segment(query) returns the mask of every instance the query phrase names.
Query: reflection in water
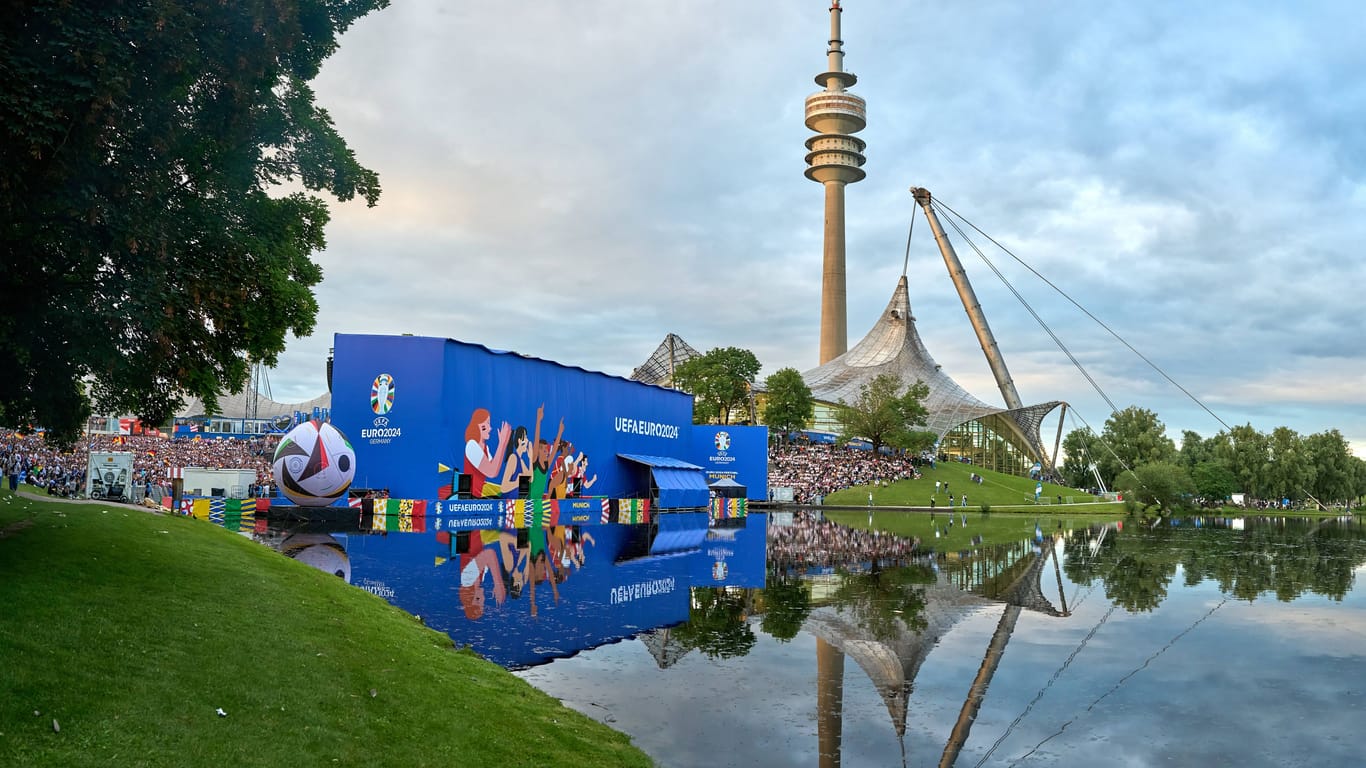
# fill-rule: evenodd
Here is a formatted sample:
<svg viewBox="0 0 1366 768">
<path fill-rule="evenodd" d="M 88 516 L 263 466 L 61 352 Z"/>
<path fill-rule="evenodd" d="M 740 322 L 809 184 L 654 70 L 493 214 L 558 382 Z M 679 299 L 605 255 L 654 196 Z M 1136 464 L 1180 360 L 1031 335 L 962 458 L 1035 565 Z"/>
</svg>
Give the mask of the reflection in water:
<svg viewBox="0 0 1366 768">
<path fill-rule="evenodd" d="M 664 766 L 743 765 L 1102 765 L 1123 759 L 1134 763 L 1280 765 L 1313 755 L 1318 765 L 1352 765 L 1364 745 L 1351 725 L 1366 713 L 1363 691 L 1341 693 L 1342 672 L 1366 663 L 1354 633 L 1366 631 L 1366 600 L 1352 578 L 1366 563 L 1366 538 L 1359 523 L 1246 519 L 1240 531 L 1229 521 L 1206 519 L 1149 529 L 1133 524 L 1060 532 L 1057 538 L 897 564 L 790 568 L 790 560 L 772 565 L 766 588 L 753 592 L 751 620 L 760 632 L 747 660 L 754 675 L 696 661 L 653 683 L 739 697 L 713 721 L 697 712 L 677 723 L 682 732 L 737 732 L 719 753 L 713 737 L 705 749 L 691 749 L 676 738 L 656 738 L 657 726 L 631 720 L 632 696 L 598 692 L 588 713 L 604 711 Z M 1346 603 L 1334 621 L 1275 633 L 1267 609 L 1305 599 Z M 566 660 L 528 678 L 551 693 L 598 683 L 591 658 Z M 1314 724 L 1294 731 L 1248 725 L 1290 703 Z M 617 688 L 649 687 L 626 666 L 612 667 Z M 810 712 L 811 720 L 786 723 L 793 707 Z M 1335 692 L 1320 701 L 1305 695 L 1319 687 Z M 1322 643 L 1340 657 L 1304 652 Z M 793 750 L 774 749 L 778 738 L 794 741 Z M 866 690 L 883 714 L 869 710 Z M 804 678 L 806 694 L 789 688 Z"/>
<path fill-rule="evenodd" d="M 756 641 L 756 637 L 747 620 L 754 590 L 748 589 L 702 587 L 693 589 L 688 621 L 674 629 L 673 636 L 682 647 L 699 649 L 710 658 L 728 658 L 741 657 L 749 653 Z"/>
<path fill-rule="evenodd" d="M 1311 757 L 1319 765 L 1353 765 L 1366 745 L 1354 726 L 1366 715 L 1366 693 L 1359 684 L 1366 627 L 1366 596 L 1355 579 L 1366 564 L 1366 535 L 1358 522 L 1201 518 L 1158 526 L 1114 525 L 1057 533 L 1059 537 L 931 558 L 819 560 L 829 553 L 772 561 L 763 588 L 709 587 L 686 590 L 673 620 L 641 598 L 594 612 L 579 574 L 560 584 L 561 603 L 538 589 L 539 618 L 531 622 L 524 596 L 513 623 L 491 592 L 479 625 L 524 635 L 493 651 L 519 668 L 525 641 L 562 658 L 589 644 L 599 648 L 518 673 L 567 704 L 624 731 L 663 766 L 772 765 L 1098 765 L 1115 763 L 1281 765 Z M 432 568 L 433 534 L 414 550 L 429 561 L 387 571 L 371 561 L 383 549 L 372 536 L 338 537 L 350 555 L 357 584 L 386 571 L 381 582 L 401 594 L 416 588 L 414 573 L 455 573 L 456 562 Z M 693 584 L 713 584 L 717 561 L 746 542 L 718 535 L 688 576 Z M 1266 719 L 1295 710 L 1298 726 L 1287 730 Z M 457 606 L 452 577 L 436 591 Z M 644 642 L 599 645 L 607 640 L 633 636 Z"/>
<path fill-rule="evenodd" d="M 1183 572 L 1183 584 L 1188 588 L 1209 580 L 1217 583 L 1220 591 L 1242 601 L 1273 593 L 1280 601 L 1291 601 L 1309 592 L 1342 601 L 1353 583 L 1353 571 L 1366 561 L 1366 543 L 1362 539 L 1360 526 L 1347 521 L 1279 517 L 1237 518 L 1180 518 L 1138 535 L 1100 537 L 1100 528 L 1069 540 L 1065 568 L 1068 578 L 1080 586 L 1104 585 L 1105 596 L 1131 612 L 1152 611 L 1161 604 L 1179 567 Z M 1238 531 L 1238 535 L 1211 535 L 1205 530 Z M 1100 540 L 1098 548 L 1090 542 Z"/>
</svg>

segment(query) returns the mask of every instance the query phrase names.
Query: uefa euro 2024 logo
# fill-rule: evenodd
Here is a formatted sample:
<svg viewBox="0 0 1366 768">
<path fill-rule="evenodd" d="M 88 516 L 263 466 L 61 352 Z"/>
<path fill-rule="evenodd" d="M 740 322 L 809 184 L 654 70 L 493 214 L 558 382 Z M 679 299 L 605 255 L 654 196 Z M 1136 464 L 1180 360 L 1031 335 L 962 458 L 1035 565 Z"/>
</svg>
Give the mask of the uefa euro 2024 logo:
<svg viewBox="0 0 1366 768">
<path fill-rule="evenodd" d="M 720 431 L 716 433 L 714 440 L 714 444 L 717 450 L 721 452 L 724 452 L 728 450 L 731 444 L 731 438 L 728 432 Z"/>
<path fill-rule="evenodd" d="M 395 395 L 395 390 L 393 377 L 385 372 L 376 377 L 372 385 L 371 396 L 371 408 L 376 415 L 386 415 L 392 408 Z"/>
</svg>

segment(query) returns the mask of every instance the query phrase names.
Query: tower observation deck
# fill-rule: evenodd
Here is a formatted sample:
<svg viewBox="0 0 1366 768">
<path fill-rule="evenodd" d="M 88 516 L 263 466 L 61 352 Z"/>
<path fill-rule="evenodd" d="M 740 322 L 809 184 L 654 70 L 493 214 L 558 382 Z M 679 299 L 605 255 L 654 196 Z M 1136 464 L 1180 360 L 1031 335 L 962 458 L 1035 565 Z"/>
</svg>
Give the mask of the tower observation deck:
<svg viewBox="0 0 1366 768">
<path fill-rule="evenodd" d="M 805 104 L 805 125 L 817 134 L 806 141 L 806 177 L 825 185 L 825 213 L 820 334 L 820 364 L 825 364 L 847 351 L 847 300 L 845 254 L 845 217 L 844 186 L 866 177 L 863 168 L 865 142 L 852 135 L 866 127 L 866 104 L 862 98 L 847 91 L 858 81 L 855 75 L 844 71 L 840 19 L 842 11 L 838 0 L 833 0 L 830 9 L 830 37 L 828 51 L 828 71 L 816 76 L 815 81 L 825 89 L 807 97 Z"/>
</svg>

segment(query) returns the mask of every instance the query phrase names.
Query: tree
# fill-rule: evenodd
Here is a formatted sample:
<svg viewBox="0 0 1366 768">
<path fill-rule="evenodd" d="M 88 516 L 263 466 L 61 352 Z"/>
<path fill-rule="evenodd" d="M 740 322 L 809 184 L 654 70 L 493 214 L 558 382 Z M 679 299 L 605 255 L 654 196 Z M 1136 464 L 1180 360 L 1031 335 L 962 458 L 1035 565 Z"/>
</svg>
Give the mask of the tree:
<svg viewBox="0 0 1366 768">
<path fill-rule="evenodd" d="M 279 185 L 289 183 L 345 201 L 359 195 L 373 206 L 381 192 L 377 175 L 359 164 L 324 110 L 316 107 L 309 84 L 347 26 L 388 0 L 238 0 L 155 0 L 139 3 L 78 3 L 38 0 L 7 4 L 0 44 L 0 221 L 4 268 L 0 297 L 0 419 L 15 426 L 43 425 L 58 443 L 75 439 L 92 404 L 108 412 L 134 413 L 148 423 L 161 424 L 192 394 L 212 408 L 220 391 L 241 391 L 253 361 L 273 365 L 289 332 L 301 337 L 312 331 L 317 309 L 312 289 L 322 277 L 310 254 L 322 248 L 328 213 L 322 199 L 302 191 L 284 194 Z"/>
<path fill-rule="evenodd" d="M 678 366 L 675 370 L 673 380 L 676 387 L 695 396 L 694 421 L 699 424 L 717 420 L 728 425 L 732 409 L 746 404 L 750 395 L 751 387 L 760 368 L 758 359 L 751 351 L 732 347 L 713 349 Z"/>
<path fill-rule="evenodd" d="M 1208 502 L 1220 502 L 1229 498 L 1237 489 L 1237 481 L 1231 470 L 1220 461 L 1211 460 L 1200 463 L 1190 470 L 1190 474 L 1196 493 Z"/>
<path fill-rule="evenodd" d="M 1297 432 L 1284 426 L 1273 429 L 1268 441 L 1269 453 L 1268 462 L 1262 473 L 1262 479 L 1265 485 L 1261 492 L 1271 499 L 1287 498 L 1296 500 L 1303 499 L 1314 479 L 1315 471 L 1310 454 Z"/>
<path fill-rule="evenodd" d="M 906 388 L 899 376 L 884 373 L 877 376 L 870 382 L 861 386 L 859 396 L 852 405 L 841 400 L 835 407 L 835 417 L 843 426 L 841 443 L 857 436 L 870 441 L 875 452 L 885 443 L 905 448 L 915 440 L 913 427 L 925 425 L 929 413 L 922 403 L 928 395 L 928 386 L 921 380 Z"/>
<path fill-rule="evenodd" d="M 1144 464 L 1171 461 L 1175 456 L 1176 450 L 1173 441 L 1165 435 L 1165 427 L 1157 418 L 1154 412 L 1133 405 L 1113 414 L 1106 422 L 1101 438 L 1110 447 L 1098 455 L 1097 460 L 1102 477 L 1111 483 L 1124 469 L 1134 469 Z"/>
<path fill-rule="evenodd" d="M 1212 440 L 1208 441 L 1203 439 L 1198 433 L 1191 430 L 1183 430 L 1177 462 L 1188 470 L 1192 470 L 1193 468 L 1214 458 L 1214 444 Z"/>
<path fill-rule="evenodd" d="M 1352 505 L 1357 505 L 1366 494 L 1366 461 L 1356 456 L 1351 456 L 1349 462 L 1351 469 L 1351 483 L 1348 497 Z"/>
<path fill-rule="evenodd" d="M 1068 485 L 1075 488 L 1089 488 L 1095 485 L 1095 478 L 1091 470 L 1092 464 L 1098 462 L 1100 453 L 1107 451 L 1100 443 L 1098 437 L 1088 428 L 1075 428 L 1066 435 L 1063 442 L 1063 451 L 1065 457 L 1061 470 L 1063 478 Z"/>
<path fill-rule="evenodd" d="M 1234 426 L 1228 433 L 1222 432 L 1212 439 L 1215 458 L 1227 466 L 1234 475 L 1239 490 L 1259 498 L 1266 497 L 1262 475 L 1269 458 L 1269 447 L 1267 437 L 1249 425 Z"/>
<path fill-rule="evenodd" d="M 1311 489 L 1313 495 L 1324 504 L 1351 498 L 1353 487 L 1350 448 L 1342 434 L 1337 429 L 1311 435 L 1303 440 L 1316 474 Z"/>
<path fill-rule="evenodd" d="M 765 386 L 768 392 L 767 401 L 763 413 L 763 422 L 776 432 L 782 435 L 804 428 L 814 416 L 814 403 L 811 391 L 795 368 L 788 367 L 779 370 L 765 379 Z"/>
<path fill-rule="evenodd" d="M 1170 510 L 1184 505 L 1184 498 L 1195 491 L 1194 485 L 1184 468 L 1168 462 L 1154 462 L 1139 465 L 1132 470 L 1123 472 L 1116 480 L 1115 486 L 1127 495 L 1132 495 L 1140 505 L 1155 506 L 1165 510 Z"/>
</svg>

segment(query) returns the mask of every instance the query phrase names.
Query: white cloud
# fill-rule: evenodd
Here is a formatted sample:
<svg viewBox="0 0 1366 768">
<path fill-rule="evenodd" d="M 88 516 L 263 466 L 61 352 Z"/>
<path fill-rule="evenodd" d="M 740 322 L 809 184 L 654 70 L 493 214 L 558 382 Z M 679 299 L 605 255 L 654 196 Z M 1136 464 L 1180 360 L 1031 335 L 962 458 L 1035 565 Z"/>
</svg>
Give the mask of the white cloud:
<svg viewBox="0 0 1366 768">
<path fill-rule="evenodd" d="M 700 349 L 733 345 L 754 349 L 768 371 L 816 364 L 822 189 L 803 177 L 802 103 L 825 65 L 826 9 L 781 2 L 450 4 L 410 0 L 359 21 L 316 82 L 317 95 L 363 163 L 378 171 L 385 191 L 377 209 L 356 202 L 333 206 L 317 335 L 291 343 L 272 379 L 278 400 L 317 394 L 332 332 L 416 333 L 460 338 L 618 374 L 628 373 L 672 330 Z M 1338 427 L 1357 445 L 1366 443 L 1359 393 L 1366 323 L 1351 294 L 1366 278 L 1358 244 L 1366 240 L 1366 139 L 1355 118 L 1366 110 L 1365 57 L 1352 4 L 1318 1 L 1292 10 L 1273 3 L 1063 3 L 1045 14 L 1007 3 L 910 7 L 890 0 L 865 0 L 843 13 L 846 60 L 869 107 L 867 179 L 848 188 L 849 327 L 852 345 L 883 309 L 902 266 L 913 207 L 907 187 L 924 185 L 1082 303 L 1230 422 L 1311 432 Z M 1217 432 L 1220 425 L 1010 258 L 983 248 L 1121 407 L 1135 402 L 1156 411 L 1172 431 Z M 954 240 L 1026 401 L 1069 400 L 1092 422 L 1103 423 L 1108 407 L 965 243 Z M 926 343 L 944 368 L 984 400 L 998 401 L 995 388 L 922 219 L 909 254 L 912 304 Z"/>
</svg>

